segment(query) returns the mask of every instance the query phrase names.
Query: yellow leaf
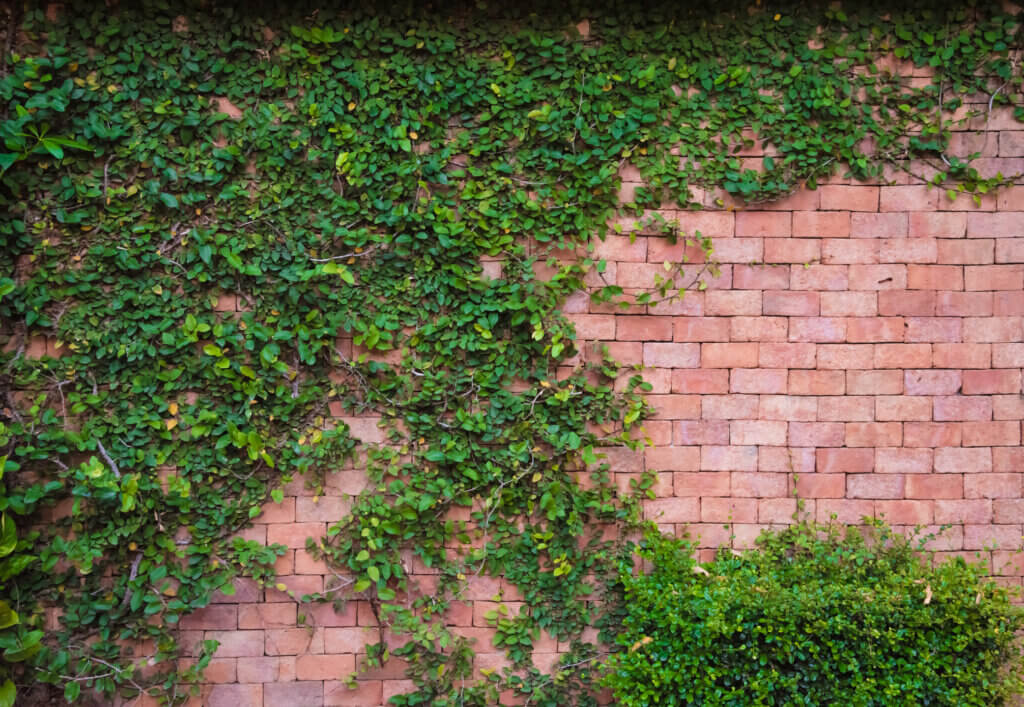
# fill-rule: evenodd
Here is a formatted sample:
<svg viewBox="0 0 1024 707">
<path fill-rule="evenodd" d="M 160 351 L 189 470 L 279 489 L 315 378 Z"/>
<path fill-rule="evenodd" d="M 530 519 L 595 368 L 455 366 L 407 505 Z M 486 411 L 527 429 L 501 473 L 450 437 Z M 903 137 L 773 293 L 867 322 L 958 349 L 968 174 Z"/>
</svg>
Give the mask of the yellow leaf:
<svg viewBox="0 0 1024 707">
<path fill-rule="evenodd" d="M 285 584 L 278 582 L 275 586 L 276 589 L 283 592 L 287 590 L 287 588 Z"/>
<path fill-rule="evenodd" d="M 175 418 L 169 418 L 165 420 L 165 425 L 167 430 L 173 430 L 177 425 L 179 421 Z"/>
<path fill-rule="evenodd" d="M 924 605 L 928 605 L 931 603 L 933 595 L 930 585 L 926 585 L 925 594 Z"/>
<path fill-rule="evenodd" d="M 779 21 L 781 18 L 781 14 L 775 14 L 774 18 L 774 21 Z"/>
<path fill-rule="evenodd" d="M 356 108 L 356 103 L 354 102 L 350 102 L 347 107 L 350 112 Z"/>
<path fill-rule="evenodd" d="M 177 415 L 179 410 L 178 402 L 171 402 L 168 406 L 168 410 L 171 415 Z"/>
<path fill-rule="evenodd" d="M 645 636 L 630 647 L 629 652 L 634 652 L 639 649 L 639 648 L 652 642 L 654 640 L 649 636 Z"/>
<path fill-rule="evenodd" d="M 414 140 L 418 139 L 418 135 L 416 131 L 410 131 L 408 135 L 410 139 Z"/>
</svg>

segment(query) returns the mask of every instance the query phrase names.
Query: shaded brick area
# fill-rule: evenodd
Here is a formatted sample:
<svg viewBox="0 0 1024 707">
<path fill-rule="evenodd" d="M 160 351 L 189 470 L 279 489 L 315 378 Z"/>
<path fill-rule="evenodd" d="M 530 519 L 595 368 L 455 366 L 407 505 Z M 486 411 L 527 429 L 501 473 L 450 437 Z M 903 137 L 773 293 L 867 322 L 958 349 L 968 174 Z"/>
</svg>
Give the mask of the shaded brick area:
<svg viewBox="0 0 1024 707">
<path fill-rule="evenodd" d="M 813 518 L 855 523 L 864 515 L 882 515 L 897 527 L 953 525 L 933 545 L 943 555 L 980 555 L 1001 582 L 1019 586 L 1024 565 L 1011 551 L 1020 544 L 1024 514 L 1024 452 L 1021 448 L 1024 290 L 1024 186 L 1009 188 L 974 203 L 964 195 L 954 202 L 896 172 L 892 184 L 864 184 L 835 179 L 816 190 L 803 190 L 780 202 L 743 210 L 718 207 L 722 194 L 699 193 L 707 212 L 662 211 L 685 232 L 712 236 L 722 274 L 678 303 L 621 310 L 577 296 L 565 304 L 583 342 L 606 342 L 619 361 L 646 365 L 655 414 L 645 427 L 654 445 L 642 451 L 606 450 L 616 480 L 623 487 L 643 469 L 658 471 L 657 499 L 646 502 L 645 513 L 669 532 L 699 535 L 704 554 L 719 546 L 749 547 L 761 530 L 791 521 L 797 490 Z M 212 637 L 222 642 L 197 705 L 377 705 L 410 688 L 400 661 L 363 675 L 354 691 L 343 683 L 378 636 L 372 612 L 356 601 L 339 613 L 329 606 L 300 607 L 285 593 L 239 582 L 238 591 L 181 622 L 186 646 Z M 321 535 L 364 484 L 359 469 L 344 469 L 332 476 L 327 495 L 317 499 L 297 481 L 286 488 L 284 503 L 268 505 L 245 536 L 289 547 L 278 565 L 282 583 L 299 594 L 323 590 L 335 578 L 304 550 L 306 537 Z M 609 262 L 604 278 L 632 295 L 652 286 L 665 261 L 679 260 L 684 248 L 642 233 L 634 239 L 616 235 L 596 244 L 596 256 Z M 447 622 L 477 640 L 478 669 L 505 664 L 484 615 L 499 593 L 515 613 L 517 593 L 504 580 L 479 577 L 450 612 Z M 979 168 L 985 174 L 1024 170 L 1024 133 L 1006 112 L 992 114 Z M 537 667 L 549 667 L 565 647 L 544 635 L 534 656 Z M 383 440 L 373 419 L 352 420 L 354 432 L 368 443 Z M 421 591 L 432 592 L 436 578 L 409 561 Z M 626 167 L 624 196 L 636 190 L 638 174 Z M 221 304 L 227 310 L 243 304 L 226 297 Z M 53 342 L 34 342 L 41 354 Z"/>
</svg>

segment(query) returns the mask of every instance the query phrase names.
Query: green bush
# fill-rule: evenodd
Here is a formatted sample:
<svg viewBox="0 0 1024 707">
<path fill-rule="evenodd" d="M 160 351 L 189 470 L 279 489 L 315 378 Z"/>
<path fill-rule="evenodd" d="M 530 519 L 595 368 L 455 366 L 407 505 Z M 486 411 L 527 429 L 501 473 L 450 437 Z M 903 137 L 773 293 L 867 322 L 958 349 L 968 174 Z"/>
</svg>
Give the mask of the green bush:
<svg viewBox="0 0 1024 707">
<path fill-rule="evenodd" d="M 940 563 L 921 549 L 928 537 L 903 537 L 879 522 L 860 529 L 802 522 L 787 529 L 763 534 L 756 549 L 739 554 L 721 551 L 713 563 L 697 564 L 692 542 L 649 535 L 640 551 L 651 571 L 636 574 L 632 566 L 622 568 L 626 614 L 618 642 L 622 649 L 608 660 L 605 681 L 622 705 L 810 705 L 843 703 L 847 705 L 1000 705 L 1018 688 L 1022 656 L 1014 633 L 1022 627 L 1022 611 L 1010 603 L 1009 591 L 985 579 L 985 568 L 958 558 Z"/>
</svg>

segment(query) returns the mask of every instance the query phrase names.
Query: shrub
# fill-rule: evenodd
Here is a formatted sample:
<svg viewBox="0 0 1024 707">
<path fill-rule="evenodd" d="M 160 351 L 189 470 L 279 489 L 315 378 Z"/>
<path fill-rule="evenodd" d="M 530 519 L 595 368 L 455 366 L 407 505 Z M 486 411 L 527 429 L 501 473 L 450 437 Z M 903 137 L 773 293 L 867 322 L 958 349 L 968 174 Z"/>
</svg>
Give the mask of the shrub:
<svg viewBox="0 0 1024 707">
<path fill-rule="evenodd" d="M 985 568 L 957 558 L 941 563 L 922 549 L 930 536 L 901 536 L 877 521 L 864 528 L 827 526 L 805 521 L 786 529 L 763 534 L 753 550 L 738 554 L 722 550 L 711 564 L 697 564 L 692 541 L 648 535 L 640 553 L 652 570 L 636 574 L 632 566 L 622 568 L 625 610 L 619 651 L 610 657 L 604 679 L 622 705 L 802 705 L 843 703 L 849 705 L 1000 705 L 1019 687 L 1022 658 L 1015 634 L 1022 626 L 1022 611 L 1011 604 L 1009 591 L 985 579 Z"/>
</svg>

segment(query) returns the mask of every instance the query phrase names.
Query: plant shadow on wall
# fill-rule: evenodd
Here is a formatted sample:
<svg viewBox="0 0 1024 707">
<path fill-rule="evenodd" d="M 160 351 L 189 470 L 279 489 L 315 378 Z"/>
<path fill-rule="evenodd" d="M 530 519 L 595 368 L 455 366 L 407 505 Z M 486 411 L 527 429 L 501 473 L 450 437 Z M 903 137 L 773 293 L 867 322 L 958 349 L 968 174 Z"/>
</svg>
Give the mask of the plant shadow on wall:
<svg viewBox="0 0 1024 707">
<path fill-rule="evenodd" d="M 904 170 L 950 192 L 982 193 L 1007 181 L 972 169 L 969 155 L 948 154 L 950 127 L 995 107 L 1021 104 L 1018 21 L 992 6 L 825 9 L 724 5 L 713 13 L 665 7 L 542 8 L 392 7 L 336 14 L 301 2 L 265 15 L 252 8 L 67 2 L 48 18 L 41 9 L 9 9 L 3 68 L 1 286 L 3 421 L 7 518 L 36 511 L 18 527 L 16 551 L 7 557 L 2 597 L 17 615 L 18 646 L 0 634 L 10 682 L 0 687 L 0 704 L 11 704 L 15 689 L 41 703 L 47 685 L 66 696 L 152 693 L 174 703 L 186 700 L 217 646 L 208 641 L 187 671 L 178 672 L 177 621 L 245 574 L 270 587 L 280 546 L 265 547 L 238 534 L 293 479 L 323 491 L 334 470 L 354 462 L 366 470 L 369 487 L 311 548 L 338 577 L 322 601 L 368 600 L 383 627 L 368 662 L 403 656 L 417 689 L 394 704 L 493 704 L 503 690 L 539 705 L 593 704 L 594 677 L 624 616 L 618 566 L 630 559 L 647 477 L 619 496 L 601 450 L 644 444 L 644 382 L 599 352 L 582 352 L 559 306 L 569 294 L 591 285 L 598 299 L 618 301 L 625 295 L 587 252 L 593 239 L 623 228 L 685 238 L 711 263 L 710 243 L 699 234 L 678 234 L 653 211 L 666 200 L 684 207 L 772 200 L 838 171 L 860 179 Z M 469 641 L 445 627 L 444 614 L 468 580 L 481 575 L 504 576 L 531 607 L 518 617 L 493 617 L 512 666 L 474 681 Z M 711 264 L 672 264 L 641 304 L 681 295 L 714 273 Z M 530 649 L 541 629 L 572 646 L 552 673 L 533 668 Z M 386 442 L 362 445 L 337 415 L 380 417 Z M 647 181 L 627 205 L 618 204 L 619 171 L 630 163 Z M 408 576 L 413 564 L 437 572 L 437 592 L 418 592 Z M 774 156 L 752 165 L 737 154 L 757 139 L 773 146 Z M 581 638 L 590 626 L 602 628 L 599 644 Z M 892 68 L 914 70 L 917 80 L 903 80 Z M 389 652 L 388 636 L 408 639 Z"/>
</svg>

